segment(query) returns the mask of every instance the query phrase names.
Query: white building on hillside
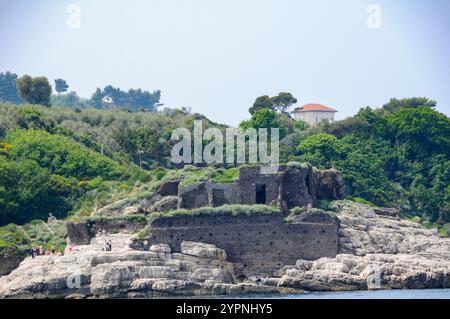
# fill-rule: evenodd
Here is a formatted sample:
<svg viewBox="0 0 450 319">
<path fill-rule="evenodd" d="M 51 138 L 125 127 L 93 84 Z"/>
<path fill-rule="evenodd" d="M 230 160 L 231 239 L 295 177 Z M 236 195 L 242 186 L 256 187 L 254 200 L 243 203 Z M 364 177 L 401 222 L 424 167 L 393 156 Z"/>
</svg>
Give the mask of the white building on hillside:
<svg viewBox="0 0 450 319">
<path fill-rule="evenodd" d="M 323 122 L 321 121 L 334 122 L 335 118 L 335 115 L 338 111 L 332 108 L 319 104 L 307 104 L 296 108 L 291 112 L 294 119 L 298 120 L 302 120 L 310 125 L 314 125 Z"/>
</svg>

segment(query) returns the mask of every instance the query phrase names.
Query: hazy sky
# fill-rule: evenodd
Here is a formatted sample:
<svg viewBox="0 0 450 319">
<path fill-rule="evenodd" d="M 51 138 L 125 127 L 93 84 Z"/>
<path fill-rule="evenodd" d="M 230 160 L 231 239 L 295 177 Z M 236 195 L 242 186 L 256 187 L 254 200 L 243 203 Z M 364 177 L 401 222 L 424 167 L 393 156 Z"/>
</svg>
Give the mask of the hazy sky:
<svg viewBox="0 0 450 319">
<path fill-rule="evenodd" d="M 97 88 L 110 84 L 124 89 L 137 88 L 162 91 L 162 102 L 171 107 L 190 107 L 216 121 L 232 125 L 249 116 L 247 110 L 257 96 L 265 94 L 274 95 L 281 91 L 291 92 L 298 98 L 300 104 L 315 102 L 331 106 L 339 110 L 338 119 L 355 114 L 360 107 L 369 105 L 377 108 L 393 97 L 427 96 L 438 101 L 438 110 L 450 115 L 450 0 L 311 0 L 307 1 L 291 0 L 103 0 L 41 1 L 0 0 L 0 71 L 11 71 L 19 74 L 44 75 L 52 80 L 61 76 L 82 96 L 89 97 Z M 68 28 L 66 7 L 72 3 L 81 7 L 81 24 L 79 29 Z M 375 29 L 367 27 L 368 4 L 377 4 L 381 10 L 381 28 Z"/>
</svg>

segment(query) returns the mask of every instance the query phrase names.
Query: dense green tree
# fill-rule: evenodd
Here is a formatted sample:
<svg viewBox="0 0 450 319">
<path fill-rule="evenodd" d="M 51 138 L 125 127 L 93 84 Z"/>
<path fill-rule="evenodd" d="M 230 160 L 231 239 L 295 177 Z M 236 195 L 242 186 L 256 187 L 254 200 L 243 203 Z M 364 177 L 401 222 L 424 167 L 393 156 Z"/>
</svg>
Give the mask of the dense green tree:
<svg viewBox="0 0 450 319">
<path fill-rule="evenodd" d="M 31 104 L 38 104 L 46 106 L 50 106 L 50 100 L 52 89 L 47 78 L 45 77 L 35 77 L 35 78 L 25 75 L 17 80 L 17 87 L 19 96 L 24 99 Z"/>
<path fill-rule="evenodd" d="M 50 212 L 58 217 L 64 217 L 70 208 L 69 200 L 70 194 L 74 191 L 70 183 L 67 179 L 52 175 L 48 170 L 39 166 L 36 162 L 31 160 L 18 161 L 8 160 L 5 156 L 0 156 L 0 225 L 4 225 L 11 222 L 21 224 L 34 219 L 46 219 Z M 70 186 L 67 188 L 61 188 L 62 181 Z"/>
<path fill-rule="evenodd" d="M 68 91 L 69 86 L 65 80 L 61 79 L 56 79 L 55 82 L 55 89 L 58 94 L 63 93 Z"/>
<path fill-rule="evenodd" d="M 399 109 L 404 108 L 413 108 L 422 107 L 434 108 L 436 105 L 436 101 L 432 100 L 428 100 L 430 99 L 424 97 L 422 98 L 413 97 L 413 98 L 398 99 L 394 98 L 390 100 L 390 102 L 382 106 L 381 111 L 384 112 L 391 113 Z"/>
<path fill-rule="evenodd" d="M 289 107 L 296 103 L 297 103 L 297 99 L 290 93 L 286 92 L 281 92 L 276 96 L 272 97 L 272 102 L 275 109 L 284 114 L 288 114 L 287 111 Z"/>
<path fill-rule="evenodd" d="M 310 127 L 309 124 L 301 120 L 296 120 L 294 123 L 294 127 L 300 131 L 304 131 L 308 129 Z"/>
<path fill-rule="evenodd" d="M 41 167 L 48 169 L 51 173 L 67 177 L 74 177 L 80 180 L 89 180 L 99 176 L 106 179 L 120 179 L 129 174 L 122 166 L 108 158 L 88 149 L 81 145 L 72 141 L 65 137 L 57 135 L 52 135 L 44 131 L 28 130 L 16 130 L 8 134 L 7 141 L 13 146 L 10 154 L 12 158 L 19 161 L 27 159 L 33 160 L 38 163 Z"/>
<path fill-rule="evenodd" d="M 101 89 L 99 88 L 97 88 L 95 92 L 93 94 L 90 100 L 90 102 L 95 108 L 100 109 L 103 107 L 102 101 L 104 96 Z"/>
<path fill-rule="evenodd" d="M 313 135 L 303 140 L 299 143 L 297 148 L 298 152 L 302 155 L 302 159 L 315 165 L 322 168 L 335 166 L 335 161 L 343 159 L 346 155 L 347 151 L 346 145 L 334 136 L 333 135 L 321 133 L 319 134 Z"/>
<path fill-rule="evenodd" d="M 132 156 L 133 161 L 143 168 L 150 169 L 152 162 L 159 160 L 157 157 L 162 155 L 161 144 L 159 141 L 161 132 L 148 127 L 140 127 L 138 128 L 128 128 L 122 131 L 117 132 L 116 136 L 116 140 L 123 149 Z"/>
<path fill-rule="evenodd" d="M 251 119 L 246 121 L 242 121 L 239 127 L 245 130 L 250 128 L 261 129 L 265 128 L 268 129 L 268 133 L 270 136 L 270 128 L 279 128 L 279 135 L 282 140 L 286 135 L 286 127 L 283 127 L 280 122 L 275 111 L 268 109 L 264 108 L 258 110 L 253 113 Z"/>
<path fill-rule="evenodd" d="M 75 91 L 72 91 L 68 93 L 63 95 L 52 95 L 51 99 L 51 103 L 53 106 L 70 107 L 74 108 L 78 107 L 79 108 L 83 108 L 92 107 L 89 103 L 89 101 L 80 97 Z"/>
<path fill-rule="evenodd" d="M 128 91 L 123 91 L 118 88 L 114 88 L 114 87 L 110 85 L 101 90 L 99 87 L 93 95 L 92 95 L 90 103 L 97 108 L 101 108 L 105 105 L 104 101 L 105 97 L 111 101 L 111 106 L 115 107 L 119 107 L 126 108 L 133 112 L 137 112 L 142 108 L 147 111 L 152 112 L 156 111 L 156 106 L 160 100 L 161 93 L 159 90 L 151 93 L 147 91 L 143 91 L 142 89 L 136 89 L 138 90 L 131 89 Z"/>
<path fill-rule="evenodd" d="M 18 95 L 16 82 L 18 77 L 16 74 L 9 72 L 3 73 L 3 71 L 0 75 L 0 102 L 6 103 L 21 104 L 24 102 Z"/>
<path fill-rule="evenodd" d="M 249 108 L 249 113 L 252 114 L 261 109 L 266 109 L 273 110 L 274 108 L 272 99 L 267 95 L 265 95 L 257 98 L 250 109 Z"/>
<path fill-rule="evenodd" d="M 18 109 L 18 114 L 17 123 L 19 128 L 26 129 L 44 130 L 48 132 L 52 132 L 56 125 L 53 119 L 46 115 L 35 107 L 28 106 L 24 105 Z"/>
<path fill-rule="evenodd" d="M 442 153 L 450 156 L 450 120 L 447 116 L 436 111 L 428 107 L 417 107 L 415 108 L 402 108 L 389 115 L 387 118 L 388 125 L 395 139 L 395 143 L 408 146 L 410 153 L 421 158 L 437 153 Z"/>
<path fill-rule="evenodd" d="M 256 99 L 252 106 L 249 110 L 249 113 L 252 114 L 261 109 L 277 110 L 278 111 L 285 114 L 288 114 L 287 111 L 290 106 L 297 103 L 297 99 L 290 93 L 284 92 L 280 92 L 278 95 L 271 97 L 267 95 L 261 96 Z"/>
</svg>

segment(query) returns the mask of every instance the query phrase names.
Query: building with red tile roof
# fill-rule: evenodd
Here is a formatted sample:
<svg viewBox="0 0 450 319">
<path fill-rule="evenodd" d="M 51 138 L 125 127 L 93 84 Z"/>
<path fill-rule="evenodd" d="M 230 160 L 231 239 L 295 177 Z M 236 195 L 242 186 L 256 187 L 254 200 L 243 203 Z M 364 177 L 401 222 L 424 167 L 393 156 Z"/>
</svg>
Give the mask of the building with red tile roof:
<svg viewBox="0 0 450 319">
<path fill-rule="evenodd" d="M 333 122 L 335 119 L 335 115 L 338 111 L 330 107 L 321 104 L 311 103 L 296 108 L 291 112 L 294 119 L 301 120 L 311 125 L 313 125 L 323 122 L 321 121 Z"/>
</svg>

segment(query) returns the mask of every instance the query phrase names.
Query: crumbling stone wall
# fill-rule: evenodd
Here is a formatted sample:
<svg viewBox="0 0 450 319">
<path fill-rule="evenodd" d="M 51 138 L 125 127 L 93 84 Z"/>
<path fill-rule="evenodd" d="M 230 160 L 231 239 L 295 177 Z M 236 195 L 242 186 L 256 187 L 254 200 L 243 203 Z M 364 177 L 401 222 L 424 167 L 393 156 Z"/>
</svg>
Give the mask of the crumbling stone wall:
<svg viewBox="0 0 450 319">
<path fill-rule="evenodd" d="M 264 204 L 276 203 L 278 198 L 279 192 L 279 186 L 276 179 L 276 175 L 272 174 L 268 175 L 262 175 L 259 166 L 249 166 L 240 168 L 239 182 L 238 183 L 239 185 L 240 203 L 246 205 L 252 205 L 257 203 L 256 192 L 257 194 L 257 187 L 265 186 L 266 199 Z"/>
<path fill-rule="evenodd" d="M 263 275 L 270 275 L 285 265 L 293 265 L 298 259 L 313 260 L 323 257 L 335 257 L 338 251 L 338 223 L 325 213 L 314 217 L 315 213 L 311 213 L 303 219 L 299 218 L 286 221 L 284 213 L 276 213 L 268 215 L 234 216 L 227 214 L 217 214 L 198 216 L 185 216 L 161 217 L 151 222 L 148 240 L 150 244 L 169 244 L 175 252 L 180 252 L 182 241 L 192 241 L 213 244 L 227 252 L 229 261 L 240 264 L 242 276 Z"/>
<path fill-rule="evenodd" d="M 66 222 L 68 240 L 71 244 L 80 245 L 88 245 L 98 232 L 105 230 L 106 233 L 128 233 L 132 234 L 137 232 L 147 226 L 147 221 L 135 221 L 116 219 L 100 219 L 93 221 L 94 220 L 79 222 Z"/>
<path fill-rule="evenodd" d="M 217 207 L 225 205 L 231 205 L 239 203 L 239 188 L 237 183 L 223 184 L 215 183 L 211 183 L 206 183 L 206 188 L 208 193 L 209 201 L 209 205 L 213 207 Z"/>
<path fill-rule="evenodd" d="M 201 182 L 191 185 L 179 187 L 178 195 L 180 199 L 179 202 L 179 208 L 190 209 L 205 207 L 216 207 L 226 205 L 239 204 L 239 186 L 235 183 L 223 184 L 208 182 Z"/>
<path fill-rule="evenodd" d="M 319 170 L 315 171 L 314 178 L 316 193 L 316 198 L 320 199 L 339 200 L 344 198 L 344 180 L 340 172 L 334 169 L 327 170 Z"/>
<path fill-rule="evenodd" d="M 179 204 L 179 208 L 189 209 L 193 209 L 198 208 L 209 206 L 209 197 L 208 192 L 206 188 L 206 182 L 197 183 L 192 185 L 184 186 L 179 186 L 178 196 L 180 197 Z"/>
<path fill-rule="evenodd" d="M 316 198 L 315 189 L 315 185 L 313 175 L 313 171 L 312 166 L 308 165 L 304 167 L 283 167 L 283 171 L 281 173 L 281 178 L 280 182 L 282 185 L 282 198 L 288 208 L 307 206 L 313 206 Z"/>
<path fill-rule="evenodd" d="M 240 203 L 251 205 L 257 203 L 257 187 L 264 186 L 266 199 L 264 204 L 270 205 L 276 204 L 281 208 L 289 208 L 307 206 L 314 206 L 318 200 L 328 199 L 329 200 L 344 199 L 344 181 L 341 174 L 336 170 L 332 169 L 328 170 L 316 170 L 309 164 L 294 164 L 290 165 L 281 165 L 277 174 L 267 175 L 261 174 L 260 167 L 256 166 L 242 167 L 240 171 L 239 185 Z"/>
<path fill-rule="evenodd" d="M 289 165 L 281 165 L 277 173 L 265 175 L 261 173 L 260 166 L 245 166 L 240 168 L 240 175 L 237 183 L 223 184 L 207 182 L 202 182 L 191 185 L 178 187 L 178 193 L 179 201 L 178 208 L 192 209 L 209 206 L 216 207 L 231 204 L 237 204 L 252 205 L 256 204 L 275 205 L 284 210 L 295 207 L 315 206 L 316 202 L 324 199 L 335 200 L 344 198 L 344 181 L 341 174 L 336 170 L 316 170 L 309 164 L 294 163 Z M 169 185 L 171 190 L 170 194 L 174 194 L 174 189 L 180 182 Z"/>
</svg>

